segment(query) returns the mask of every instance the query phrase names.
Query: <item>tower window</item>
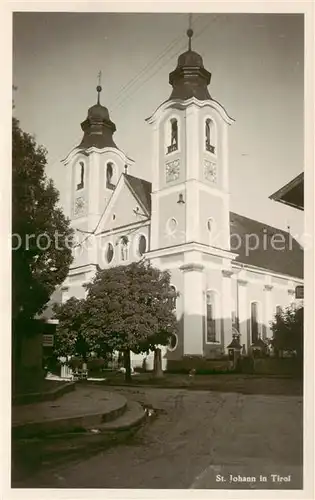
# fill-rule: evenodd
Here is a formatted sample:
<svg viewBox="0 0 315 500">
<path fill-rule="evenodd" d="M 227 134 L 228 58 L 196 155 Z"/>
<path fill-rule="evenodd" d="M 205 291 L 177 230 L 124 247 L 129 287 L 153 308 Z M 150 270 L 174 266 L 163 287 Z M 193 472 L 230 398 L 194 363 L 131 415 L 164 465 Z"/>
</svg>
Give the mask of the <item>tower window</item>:
<svg viewBox="0 0 315 500">
<path fill-rule="evenodd" d="M 209 118 L 207 118 L 205 124 L 205 149 L 210 152 L 214 154 L 215 152 L 215 131 L 214 122 Z"/>
<path fill-rule="evenodd" d="M 115 185 L 113 183 L 114 170 L 114 166 L 113 163 L 109 162 L 108 162 L 106 166 L 106 188 L 113 190 L 115 189 Z"/>
<path fill-rule="evenodd" d="M 77 184 L 77 188 L 75 189 L 79 190 L 84 188 L 84 164 L 81 160 L 81 162 L 79 162 L 78 169 L 77 171 L 79 176 L 79 181 Z"/>
<path fill-rule="evenodd" d="M 174 151 L 178 150 L 178 122 L 176 118 L 174 118 L 170 120 L 171 130 L 170 144 L 167 149 L 167 152 L 170 153 Z"/>
</svg>

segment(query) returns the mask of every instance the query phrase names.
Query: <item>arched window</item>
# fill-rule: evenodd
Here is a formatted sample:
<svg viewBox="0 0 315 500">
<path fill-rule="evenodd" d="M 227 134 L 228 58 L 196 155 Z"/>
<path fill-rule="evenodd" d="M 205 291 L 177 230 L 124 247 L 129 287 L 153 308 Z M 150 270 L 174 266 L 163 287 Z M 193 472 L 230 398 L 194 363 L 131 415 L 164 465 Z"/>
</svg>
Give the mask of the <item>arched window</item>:
<svg viewBox="0 0 315 500">
<path fill-rule="evenodd" d="M 253 343 L 257 342 L 260 336 L 259 311 L 259 304 L 256 302 L 252 302 L 251 305 L 251 342 Z"/>
<path fill-rule="evenodd" d="M 207 118 L 205 122 L 205 149 L 210 152 L 214 154 L 215 152 L 216 147 L 215 126 L 213 121 L 209 118 Z"/>
<path fill-rule="evenodd" d="M 173 333 L 170 338 L 169 340 L 168 349 L 170 351 L 174 351 L 176 348 L 178 344 L 178 338 L 177 334 Z"/>
<path fill-rule="evenodd" d="M 122 236 L 120 240 L 120 253 L 121 261 L 127 261 L 129 257 L 129 241 L 127 236 Z"/>
<path fill-rule="evenodd" d="M 147 242 L 146 238 L 145 236 L 141 234 L 138 241 L 138 247 L 137 251 L 139 256 L 141 256 L 146 252 Z"/>
<path fill-rule="evenodd" d="M 219 308 L 218 298 L 218 294 L 214 291 L 207 291 L 206 310 L 206 342 L 211 343 L 218 342 L 220 338 L 221 333 L 220 328 L 221 323 Z"/>
<path fill-rule="evenodd" d="M 79 190 L 84 188 L 84 173 L 85 175 L 84 166 L 84 162 L 80 161 L 77 167 L 77 188 L 75 189 Z"/>
<path fill-rule="evenodd" d="M 106 166 L 106 188 L 113 190 L 114 190 L 115 186 L 113 182 L 114 170 L 114 166 L 112 162 L 108 162 Z"/>
<path fill-rule="evenodd" d="M 169 302 L 170 306 L 174 312 L 176 310 L 177 292 L 176 287 L 172 285 L 170 287 L 171 294 L 170 292 Z"/>
<path fill-rule="evenodd" d="M 178 150 L 178 122 L 176 118 L 172 118 L 169 123 L 170 127 L 170 136 L 167 140 L 171 142 L 170 143 L 167 147 L 167 153 L 170 153 L 174 151 Z"/>
<path fill-rule="evenodd" d="M 107 246 L 106 253 L 106 259 L 107 263 L 111 263 L 112 259 L 113 261 L 114 253 L 114 248 L 112 244 L 112 243 L 109 242 Z"/>
</svg>

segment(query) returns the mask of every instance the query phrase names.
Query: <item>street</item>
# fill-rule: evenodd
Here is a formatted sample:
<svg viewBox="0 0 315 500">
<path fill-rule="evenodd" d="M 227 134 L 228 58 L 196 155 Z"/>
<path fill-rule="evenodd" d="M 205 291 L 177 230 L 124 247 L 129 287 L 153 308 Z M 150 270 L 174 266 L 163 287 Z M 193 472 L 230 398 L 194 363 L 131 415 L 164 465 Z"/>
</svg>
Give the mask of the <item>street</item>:
<svg viewBox="0 0 315 500">
<path fill-rule="evenodd" d="M 50 464 L 14 486 L 28 488 L 145 488 L 153 489 L 222 488 L 226 489 L 245 488 L 287 489 L 302 488 L 302 433 L 302 396 L 273 396 L 170 389 L 139 388 L 115 388 L 117 392 L 157 410 L 157 416 L 145 424 L 130 442 L 114 447 L 90 457 L 86 457 L 64 464 Z"/>
</svg>

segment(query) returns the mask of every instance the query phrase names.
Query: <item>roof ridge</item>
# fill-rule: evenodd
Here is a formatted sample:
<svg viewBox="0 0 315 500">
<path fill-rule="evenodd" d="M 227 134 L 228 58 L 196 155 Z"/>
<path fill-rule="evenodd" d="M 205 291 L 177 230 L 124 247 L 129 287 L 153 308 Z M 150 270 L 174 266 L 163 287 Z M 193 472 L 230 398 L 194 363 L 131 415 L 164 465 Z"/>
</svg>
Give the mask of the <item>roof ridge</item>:
<svg viewBox="0 0 315 500">
<path fill-rule="evenodd" d="M 230 215 L 235 215 L 244 219 L 246 219 L 255 223 L 257 223 L 261 225 L 267 227 L 265 228 L 270 228 L 283 233 L 292 237 L 291 233 L 290 232 L 280 228 L 276 227 L 264 222 L 239 214 L 235 212 L 231 212 L 230 210 Z M 294 237 L 293 239 L 296 241 Z"/>
</svg>

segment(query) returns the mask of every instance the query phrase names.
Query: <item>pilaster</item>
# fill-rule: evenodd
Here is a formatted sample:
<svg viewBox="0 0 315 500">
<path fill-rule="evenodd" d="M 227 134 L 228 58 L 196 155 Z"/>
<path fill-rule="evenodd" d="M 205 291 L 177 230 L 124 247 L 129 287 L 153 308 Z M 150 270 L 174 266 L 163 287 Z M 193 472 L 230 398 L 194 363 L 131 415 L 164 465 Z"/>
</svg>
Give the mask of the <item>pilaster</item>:
<svg viewBox="0 0 315 500">
<path fill-rule="evenodd" d="M 203 355 L 204 316 L 203 275 L 204 266 L 198 263 L 192 264 L 187 263 L 180 267 L 180 269 L 184 274 L 184 291 L 183 295 L 184 305 L 183 309 L 184 311 L 183 320 L 184 330 L 183 355 Z"/>
<path fill-rule="evenodd" d="M 232 288 L 231 277 L 233 274 L 233 270 L 222 270 L 222 307 L 221 307 L 223 318 L 224 342 L 225 347 L 231 343 L 232 339 L 232 315 L 231 317 L 232 309 Z"/>
<path fill-rule="evenodd" d="M 273 287 L 274 286 L 269 283 L 264 285 L 265 299 L 265 326 L 266 338 L 271 338 L 272 336 L 272 332 L 270 326 L 270 322 L 271 322 L 273 318 L 272 301 L 272 293 Z"/>
<path fill-rule="evenodd" d="M 99 155 L 93 152 L 89 156 L 88 174 L 89 178 L 88 189 L 88 230 L 93 232 L 98 223 L 100 214 L 99 213 L 99 201 L 100 181 L 99 168 L 100 170 L 99 161 Z"/>
<path fill-rule="evenodd" d="M 238 314 L 239 325 L 240 341 L 241 345 L 245 345 L 246 349 L 248 350 L 250 345 L 249 330 L 248 332 L 249 313 L 247 299 L 247 280 L 239 278 L 241 279 L 237 279 L 237 285 L 238 305 L 238 309 L 237 316 Z"/>
<path fill-rule="evenodd" d="M 199 212 L 200 208 L 199 197 L 199 187 L 196 181 L 192 180 L 186 182 L 186 236 L 185 241 L 188 242 L 195 241 L 199 241 L 200 231 L 200 221 Z"/>
<path fill-rule="evenodd" d="M 199 134 L 199 128 L 198 109 L 193 102 L 186 110 L 186 180 L 195 179 L 198 174 L 199 170 L 200 157 Z"/>
</svg>

